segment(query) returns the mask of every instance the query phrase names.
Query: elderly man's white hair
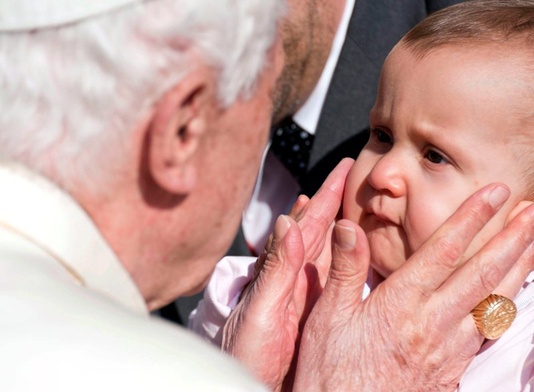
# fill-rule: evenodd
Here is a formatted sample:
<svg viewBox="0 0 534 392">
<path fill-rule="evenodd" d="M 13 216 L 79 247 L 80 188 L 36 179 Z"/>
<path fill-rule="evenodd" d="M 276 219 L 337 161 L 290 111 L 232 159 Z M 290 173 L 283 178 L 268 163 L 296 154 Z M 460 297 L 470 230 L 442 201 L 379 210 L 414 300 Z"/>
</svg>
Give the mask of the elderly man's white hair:
<svg viewBox="0 0 534 392">
<path fill-rule="evenodd" d="M 5 161 L 17 161 L 43 173 L 68 189 L 75 177 L 98 187 L 105 184 L 104 172 L 113 172 L 114 165 L 120 165 L 129 146 L 126 134 L 139 120 L 143 110 L 148 109 L 162 92 L 181 79 L 188 70 L 190 56 L 195 53 L 220 72 L 219 95 L 222 105 L 230 105 L 238 96 L 245 97 L 254 89 L 256 80 L 264 66 L 267 51 L 273 44 L 276 34 L 276 23 L 283 11 L 283 0 L 153 0 L 144 1 L 62 26 L 26 31 L 0 33 L 0 158 Z"/>
</svg>

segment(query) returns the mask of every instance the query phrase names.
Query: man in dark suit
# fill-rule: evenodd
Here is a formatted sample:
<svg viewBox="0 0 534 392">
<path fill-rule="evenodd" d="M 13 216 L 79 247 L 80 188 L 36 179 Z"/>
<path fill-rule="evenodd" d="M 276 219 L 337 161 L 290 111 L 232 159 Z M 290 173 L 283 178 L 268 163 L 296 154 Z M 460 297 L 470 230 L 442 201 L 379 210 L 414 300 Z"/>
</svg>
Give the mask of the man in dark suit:
<svg viewBox="0 0 534 392">
<path fill-rule="evenodd" d="M 313 134 L 310 151 L 304 157 L 303 169 L 297 181 L 279 161 L 274 146 L 267 153 L 254 195 L 244 215 L 242 227 L 229 251 L 228 255 L 253 255 L 260 252 L 278 214 L 287 212 L 299 193 L 313 195 L 329 173 L 344 156 L 355 158 L 368 140 L 368 114 L 374 103 L 381 66 L 390 50 L 407 31 L 426 16 L 437 10 L 463 0 L 289 0 L 289 9 L 287 19 L 282 29 L 282 37 L 286 54 L 286 65 L 274 96 L 275 104 L 273 124 L 288 124 L 294 119 L 297 127 Z M 203 295 L 180 299 L 161 311 L 164 317 L 186 324 L 188 315 Z M 289 155 L 282 159 L 292 159 L 290 146 L 283 154 Z M 275 125 L 272 130 L 275 140 L 279 126 Z"/>
</svg>

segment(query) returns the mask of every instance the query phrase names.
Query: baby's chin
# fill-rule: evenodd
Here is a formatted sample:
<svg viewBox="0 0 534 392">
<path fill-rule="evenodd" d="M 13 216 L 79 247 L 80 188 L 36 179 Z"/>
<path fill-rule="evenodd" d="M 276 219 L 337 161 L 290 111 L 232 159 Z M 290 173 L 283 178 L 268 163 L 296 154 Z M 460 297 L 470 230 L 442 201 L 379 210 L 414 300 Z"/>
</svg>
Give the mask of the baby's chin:
<svg viewBox="0 0 534 392">
<path fill-rule="evenodd" d="M 371 257 L 370 265 L 372 269 L 376 271 L 382 278 L 387 278 L 391 274 L 401 267 L 407 260 L 403 257 L 390 257 L 386 258 L 378 257 Z"/>
<path fill-rule="evenodd" d="M 381 277 L 386 278 L 391 274 L 401 267 L 412 253 L 410 245 L 403 232 L 399 228 L 395 231 L 389 230 L 367 230 L 367 238 L 369 242 L 371 257 L 370 265 Z"/>
<path fill-rule="evenodd" d="M 379 264 L 371 263 L 371 268 L 382 278 L 387 278 L 393 271 L 390 270 Z"/>
</svg>

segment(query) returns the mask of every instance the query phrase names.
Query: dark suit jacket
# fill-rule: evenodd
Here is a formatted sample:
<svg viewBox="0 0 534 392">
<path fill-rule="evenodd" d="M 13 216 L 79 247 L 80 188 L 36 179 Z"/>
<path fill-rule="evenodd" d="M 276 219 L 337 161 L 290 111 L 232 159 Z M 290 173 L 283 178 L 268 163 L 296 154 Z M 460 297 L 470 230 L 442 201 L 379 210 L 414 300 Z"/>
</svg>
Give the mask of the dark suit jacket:
<svg viewBox="0 0 534 392">
<path fill-rule="evenodd" d="M 321 113 L 310 158 L 308 173 L 303 182 L 303 193 L 312 196 L 322 183 L 328 174 L 344 156 L 356 158 L 367 141 L 368 135 L 368 116 L 375 99 L 381 67 L 388 53 L 406 32 L 430 13 L 450 5 L 463 2 L 459 0 L 356 0 L 346 36 Z M 177 308 L 181 319 L 186 321 L 187 316 L 201 296 L 177 300 Z M 240 230 L 228 255 L 250 255 Z"/>
</svg>

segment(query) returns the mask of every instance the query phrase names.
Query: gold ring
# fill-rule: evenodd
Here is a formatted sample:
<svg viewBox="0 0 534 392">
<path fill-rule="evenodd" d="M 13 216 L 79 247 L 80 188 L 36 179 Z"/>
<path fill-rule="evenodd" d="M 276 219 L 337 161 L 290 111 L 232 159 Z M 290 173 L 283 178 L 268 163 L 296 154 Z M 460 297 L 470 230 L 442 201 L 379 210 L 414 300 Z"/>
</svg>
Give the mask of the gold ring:
<svg viewBox="0 0 534 392">
<path fill-rule="evenodd" d="M 480 334 L 486 338 L 492 340 L 500 338 L 511 325 L 515 318 L 517 313 L 517 309 L 515 303 L 511 300 L 503 296 L 495 294 L 490 294 L 487 298 L 482 301 L 471 311 L 477 328 Z"/>
</svg>

